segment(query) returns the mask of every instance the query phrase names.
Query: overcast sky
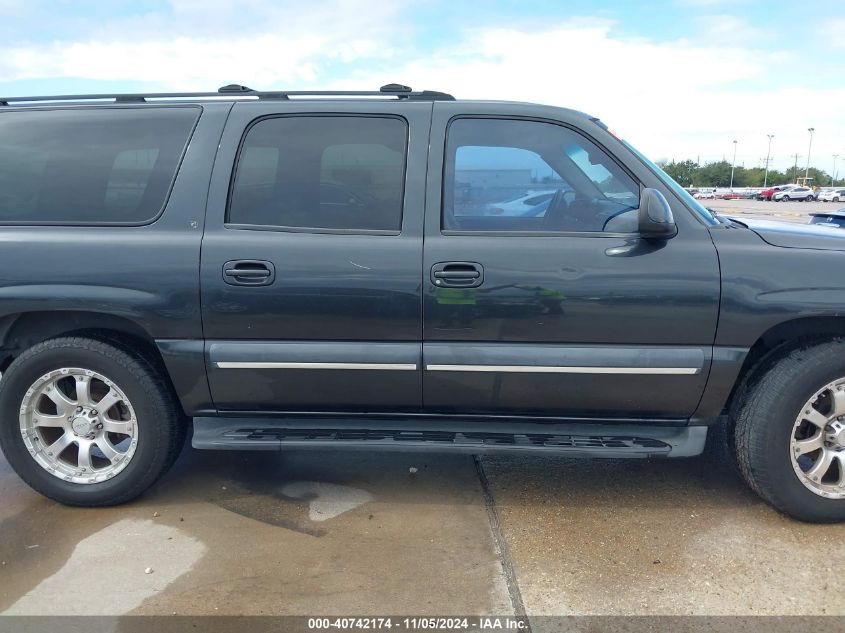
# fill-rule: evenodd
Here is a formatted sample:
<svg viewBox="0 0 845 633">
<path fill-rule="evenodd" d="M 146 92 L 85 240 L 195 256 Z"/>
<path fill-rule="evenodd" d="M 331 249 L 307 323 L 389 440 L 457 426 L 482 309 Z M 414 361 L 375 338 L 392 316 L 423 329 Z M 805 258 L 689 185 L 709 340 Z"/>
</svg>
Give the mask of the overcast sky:
<svg viewBox="0 0 845 633">
<path fill-rule="evenodd" d="M 264 89 L 375 89 L 388 81 L 450 92 L 458 97 L 525 100 L 576 108 L 596 115 L 654 159 L 732 159 L 733 139 L 738 141 L 738 164 L 759 165 L 766 154 L 767 134 L 774 134 L 772 153 L 776 168 L 806 161 L 810 127 L 816 128 L 811 163 L 830 172 L 834 153 L 842 154 L 840 169 L 845 168 L 845 0 L 591 0 L 587 2 L 518 0 L 321 0 L 316 2 L 277 0 L 103 0 L 0 0 L 0 96 L 107 91 L 206 90 L 233 82 Z"/>
</svg>

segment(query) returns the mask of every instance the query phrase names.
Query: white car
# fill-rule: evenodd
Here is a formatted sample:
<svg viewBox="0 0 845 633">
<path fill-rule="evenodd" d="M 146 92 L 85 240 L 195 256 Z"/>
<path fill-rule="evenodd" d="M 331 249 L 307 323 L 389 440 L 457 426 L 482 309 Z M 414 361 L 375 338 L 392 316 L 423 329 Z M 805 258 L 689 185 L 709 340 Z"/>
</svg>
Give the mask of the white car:
<svg viewBox="0 0 845 633">
<path fill-rule="evenodd" d="M 534 191 L 526 192 L 514 197 L 498 202 L 488 204 L 485 209 L 485 215 L 490 215 L 512 217 L 542 217 L 547 209 L 557 190 L 547 190 L 545 191 Z"/>
<path fill-rule="evenodd" d="M 715 199 L 716 195 L 715 190 L 711 191 L 699 191 L 693 196 L 697 199 Z"/>
<path fill-rule="evenodd" d="M 845 201 L 845 188 L 839 188 L 835 189 L 830 189 L 823 191 L 818 195 L 817 200 L 822 201 L 829 201 L 836 202 Z"/>
<path fill-rule="evenodd" d="M 787 190 L 779 191 L 773 194 L 772 199 L 775 201 L 786 201 L 795 200 L 810 201 L 814 200 L 814 193 L 812 189 L 808 187 L 802 187 L 798 186 Z"/>
</svg>

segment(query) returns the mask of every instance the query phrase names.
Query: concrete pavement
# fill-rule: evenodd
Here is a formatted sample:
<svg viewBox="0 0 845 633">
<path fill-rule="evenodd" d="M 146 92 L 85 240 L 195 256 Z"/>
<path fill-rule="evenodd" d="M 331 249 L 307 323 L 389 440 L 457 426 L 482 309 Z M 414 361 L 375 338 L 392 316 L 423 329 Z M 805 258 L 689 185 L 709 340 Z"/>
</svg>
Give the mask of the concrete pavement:
<svg viewBox="0 0 845 633">
<path fill-rule="evenodd" d="M 200 452 L 187 448 L 171 473 L 142 499 L 120 508 L 69 509 L 38 496 L 18 480 L 3 460 L 0 469 L 0 612 L 56 614 L 509 614 L 524 611 L 532 615 L 589 614 L 845 614 L 845 595 L 840 584 L 845 562 L 845 526 L 813 526 L 786 519 L 758 500 L 734 474 L 722 451 L 712 450 L 700 458 L 660 461 L 588 461 L 556 458 L 443 456 L 425 454 L 301 453 L 284 454 Z"/>
</svg>

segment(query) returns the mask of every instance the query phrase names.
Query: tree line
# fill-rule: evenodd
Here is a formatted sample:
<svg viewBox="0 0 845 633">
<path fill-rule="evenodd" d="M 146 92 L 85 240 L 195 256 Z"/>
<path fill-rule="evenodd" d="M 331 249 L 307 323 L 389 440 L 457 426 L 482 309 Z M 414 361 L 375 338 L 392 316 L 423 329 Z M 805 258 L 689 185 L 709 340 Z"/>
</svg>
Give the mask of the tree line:
<svg viewBox="0 0 845 633">
<path fill-rule="evenodd" d="M 693 160 L 667 162 L 663 161 L 658 164 L 683 187 L 729 187 L 731 182 L 731 163 L 724 160 L 699 165 Z M 764 183 L 765 171 L 763 167 L 746 168 L 736 165 L 733 180 L 733 187 L 762 187 Z M 796 169 L 794 166 L 784 171 L 769 169 L 767 184 L 772 185 L 795 183 L 804 177 L 805 169 L 800 167 Z M 845 178 L 837 178 L 836 183 L 832 183 L 831 175 L 824 171 L 811 166 L 807 175 L 813 179 L 808 181 L 808 186 L 845 186 Z"/>
</svg>

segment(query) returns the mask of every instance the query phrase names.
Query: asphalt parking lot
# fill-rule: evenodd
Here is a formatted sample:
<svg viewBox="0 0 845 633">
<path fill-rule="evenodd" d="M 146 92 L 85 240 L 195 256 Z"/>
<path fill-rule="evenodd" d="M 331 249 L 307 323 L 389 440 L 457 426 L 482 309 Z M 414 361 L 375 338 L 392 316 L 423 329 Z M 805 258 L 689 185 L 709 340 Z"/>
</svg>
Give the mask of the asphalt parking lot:
<svg viewBox="0 0 845 633">
<path fill-rule="evenodd" d="M 845 208 L 845 203 L 823 202 L 801 202 L 797 201 L 779 202 L 737 199 L 738 200 L 724 200 L 720 199 L 710 200 L 699 200 L 705 206 L 725 215 L 734 215 L 739 219 L 744 216 L 760 219 L 784 221 L 804 224 L 808 223 L 812 213 L 835 210 Z"/>
<path fill-rule="evenodd" d="M 782 517 L 751 494 L 733 472 L 723 452 L 715 449 L 698 458 L 660 461 L 590 461 L 556 458 L 437 456 L 429 454 L 301 453 L 284 454 L 200 452 L 187 448 L 171 473 L 139 501 L 113 509 L 79 509 L 60 506 L 32 492 L 0 461 L 0 614 L 337 615 L 362 614 L 507 614 L 552 615 L 601 614 L 845 614 L 845 595 L 840 589 L 845 560 L 845 526 L 807 525 Z"/>
<path fill-rule="evenodd" d="M 184 451 L 172 472 L 138 501 L 118 508 L 80 509 L 60 506 L 27 489 L 0 456 L 0 615 L 103 615 L 526 614 L 533 615 L 845 615 L 845 593 L 840 589 L 845 562 L 845 525 L 807 525 L 783 517 L 755 497 L 736 476 L 724 451 L 712 444 L 701 457 L 662 461 L 625 461 L 450 455 L 291 452 L 283 454 Z M 707 200 L 705 204 L 723 213 L 804 222 L 813 210 L 837 208 L 838 204 Z"/>
</svg>

